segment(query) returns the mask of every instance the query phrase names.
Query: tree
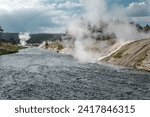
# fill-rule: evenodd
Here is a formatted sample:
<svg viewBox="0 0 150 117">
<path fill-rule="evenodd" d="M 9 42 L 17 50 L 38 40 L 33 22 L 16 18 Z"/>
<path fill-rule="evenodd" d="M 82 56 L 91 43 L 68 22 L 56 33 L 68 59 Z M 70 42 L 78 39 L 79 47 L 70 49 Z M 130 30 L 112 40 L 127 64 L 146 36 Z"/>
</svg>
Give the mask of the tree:
<svg viewBox="0 0 150 117">
<path fill-rule="evenodd" d="M 150 31 L 150 26 L 147 24 L 144 28 L 144 32 L 146 32 Z"/>
<path fill-rule="evenodd" d="M 3 30 L 1 26 L 0 27 L 0 38 L 2 35 L 4 30 Z"/>
<path fill-rule="evenodd" d="M 139 24 L 136 24 L 137 30 L 139 31 L 143 31 L 143 27 Z"/>
</svg>

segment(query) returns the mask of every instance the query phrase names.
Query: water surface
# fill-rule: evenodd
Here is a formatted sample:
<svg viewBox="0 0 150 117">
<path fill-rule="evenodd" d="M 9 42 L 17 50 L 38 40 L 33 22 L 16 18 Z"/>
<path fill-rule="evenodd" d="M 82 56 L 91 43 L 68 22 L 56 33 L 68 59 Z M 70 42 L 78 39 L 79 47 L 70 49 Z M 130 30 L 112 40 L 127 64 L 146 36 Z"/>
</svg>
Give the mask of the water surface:
<svg viewBox="0 0 150 117">
<path fill-rule="evenodd" d="M 36 48 L 27 48 L 29 49 L 22 50 L 18 53 L 13 54 L 9 55 L 0 56 L 0 99 L 46 99 L 50 100 L 71 99 L 91 99 L 89 100 L 98 99 L 142 99 L 150 99 L 150 73 L 124 68 L 113 66 L 105 65 L 98 63 L 82 63 L 76 60 L 71 56 L 49 51 Z"/>
</svg>

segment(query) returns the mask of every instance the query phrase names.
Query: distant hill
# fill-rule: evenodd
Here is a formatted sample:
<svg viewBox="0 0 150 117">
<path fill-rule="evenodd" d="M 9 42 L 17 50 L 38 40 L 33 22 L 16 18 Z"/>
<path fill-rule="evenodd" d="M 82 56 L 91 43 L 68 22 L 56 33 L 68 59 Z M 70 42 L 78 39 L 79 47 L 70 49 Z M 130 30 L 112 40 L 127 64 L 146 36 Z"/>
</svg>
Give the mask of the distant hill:
<svg viewBox="0 0 150 117">
<path fill-rule="evenodd" d="M 31 39 L 27 41 L 29 42 L 26 43 L 42 43 L 44 41 L 52 41 L 61 40 L 62 36 L 65 36 L 65 34 L 31 34 Z"/>
<path fill-rule="evenodd" d="M 10 42 L 13 43 L 11 42 L 18 43 L 20 42 L 18 35 L 20 33 L 3 33 L 1 39 L 0 40 L 4 42 Z"/>
<path fill-rule="evenodd" d="M 127 44 L 122 47 L 116 52 L 111 55 L 110 56 L 103 59 L 102 62 L 105 62 L 113 64 L 128 66 L 143 70 L 150 71 L 150 38 L 146 38 L 148 39 L 144 39 L 140 40 Z"/>
<path fill-rule="evenodd" d="M 43 42 L 44 41 L 50 41 L 61 40 L 61 37 L 65 35 L 66 34 L 46 34 L 42 33 L 44 34 L 32 34 L 30 35 L 31 37 L 30 41 L 29 39 L 27 43 L 31 44 L 34 43 L 39 43 L 39 44 Z M 0 41 L 4 42 L 19 43 L 20 41 L 18 35 L 20 33 L 3 33 L 2 38 L 1 36 Z"/>
</svg>

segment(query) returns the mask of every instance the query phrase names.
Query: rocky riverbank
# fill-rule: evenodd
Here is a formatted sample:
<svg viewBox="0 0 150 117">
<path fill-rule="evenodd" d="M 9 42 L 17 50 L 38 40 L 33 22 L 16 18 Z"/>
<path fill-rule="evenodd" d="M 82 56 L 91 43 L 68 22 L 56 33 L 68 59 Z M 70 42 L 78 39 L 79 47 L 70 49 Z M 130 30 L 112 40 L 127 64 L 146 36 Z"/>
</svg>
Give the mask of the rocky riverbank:
<svg viewBox="0 0 150 117">
<path fill-rule="evenodd" d="M 137 69 L 143 70 L 150 71 L 150 38 L 145 38 L 147 39 L 143 39 L 135 41 L 134 42 L 128 43 L 122 46 L 122 44 L 120 43 L 113 43 L 109 44 L 110 41 L 105 41 L 105 44 L 107 43 L 107 47 L 103 48 L 103 46 L 101 48 L 100 44 L 102 43 L 103 44 L 104 42 L 104 41 L 97 42 L 97 43 L 101 43 L 93 47 L 95 48 L 90 50 L 94 53 L 95 51 L 92 50 L 97 50 L 96 52 L 99 53 L 100 56 L 103 56 L 98 59 L 98 61 L 100 61 L 106 63 L 118 65 L 128 66 L 129 67 L 133 67 Z M 62 42 L 48 42 L 41 45 L 41 48 L 52 50 L 54 50 L 58 52 L 71 54 L 72 56 L 72 51 L 70 51 L 74 49 L 74 47 L 65 47 Z M 117 50 L 118 47 L 122 47 L 121 48 Z M 95 49 L 96 48 L 98 48 L 100 49 Z"/>
</svg>

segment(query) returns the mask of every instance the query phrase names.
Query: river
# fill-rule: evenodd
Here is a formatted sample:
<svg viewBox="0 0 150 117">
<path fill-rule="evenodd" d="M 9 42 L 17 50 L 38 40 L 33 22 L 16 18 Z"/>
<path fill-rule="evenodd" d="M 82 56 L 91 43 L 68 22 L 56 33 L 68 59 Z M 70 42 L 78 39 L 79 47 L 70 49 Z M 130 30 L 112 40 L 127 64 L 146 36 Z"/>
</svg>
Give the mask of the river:
<svg viewBox="0 0 150 117">
<path fill-rule="evenodd" d="M 30 100 L 58 100 L 63 99 L 68 100 L 72 99 L 95 100 L 111 100 L 115 99 L 120 100 L 129 99 L 133 100 L 138 99 L 150 99 L 150 73 L 135 70 L 123 67 L 102 64 L 100 63 L 84 63 L 74 59 L 72 56 L 41 49 L 37 48 L 29 48 L 20 51 L 18 53 L 7 55 L 0 56 L 0 99 L 9 99 L 14 100 L 18 99 L 21 100 L 25 99 Z"/>
</svg>

